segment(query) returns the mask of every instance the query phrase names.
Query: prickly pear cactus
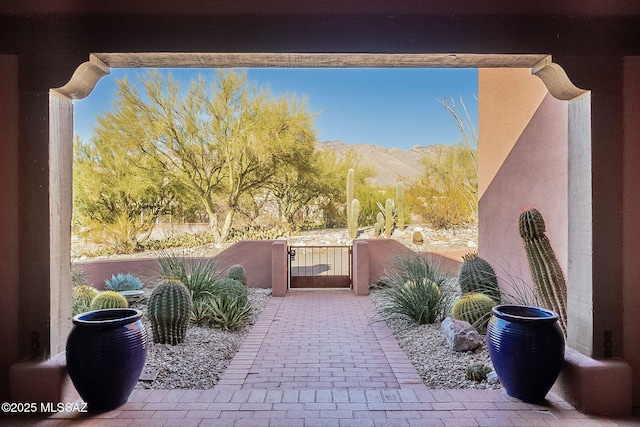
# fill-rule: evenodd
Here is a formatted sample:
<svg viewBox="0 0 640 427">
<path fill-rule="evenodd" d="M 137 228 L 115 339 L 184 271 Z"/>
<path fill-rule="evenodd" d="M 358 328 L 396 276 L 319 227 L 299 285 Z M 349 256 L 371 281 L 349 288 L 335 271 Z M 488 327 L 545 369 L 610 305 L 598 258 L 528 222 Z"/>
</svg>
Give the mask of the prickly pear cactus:
<svg viewBox="0 0 640 427">
<path fill-rule="evenodd" d="M 184 341 L 188 322 L 190 317 L 192 305 L 192 300 L 189 291 L 183 283 L 174 280 L 170 280 L 158 285 L 153 291 L 150 297 L 147 310 L 149 319 L 152 327 L 153 343 L 158 343 L 175 345 Z"/>
<path fill-rule="evenodd" d="M 485 333 L 487 324 L 490 319 L 492 313 L 492 309 L 496 304 L 494 300 L 489 296 L 478 292 L 470 292 L 463 295 L 455 301 L 452 307 L 452 318 L 466 321 L 476 328 L 478 332 Z"/>
<path fill-rule="evenodd" d="M 463 262 L 460 268 L 459 275 L 459 283 L 462 293 L 476 292 L 480 292 L 489 296 L 494 300 L 497 305 L 501 300 L 501 295 L 496 274 L 492 266 L 475 252 L 471 252 L 463 256 Z"/>
<path fill-rule="evenodd" d="M 114 308 L 128 308 L 128 303 L 125 297 L 116 292 L 112 291 L 106 291 L 98 294 L 92 301 L 90 307 L 91 310 L 107 309 Z"/>
<path fill-rule="evenodd" d="M 540 212 L 534 208 L 523 211 L 519 218 L 519 231 L 524 243 L 530 269 L 539 297 L 545 307 L 554 311 L 559 315 L 558 323 L 566 337 L 567 325 L 566 309 L 567 301 L 567 289 L 565 279 L 549 240 L 545 233 L 546 229 L 544 220 Z"/>
</svg>

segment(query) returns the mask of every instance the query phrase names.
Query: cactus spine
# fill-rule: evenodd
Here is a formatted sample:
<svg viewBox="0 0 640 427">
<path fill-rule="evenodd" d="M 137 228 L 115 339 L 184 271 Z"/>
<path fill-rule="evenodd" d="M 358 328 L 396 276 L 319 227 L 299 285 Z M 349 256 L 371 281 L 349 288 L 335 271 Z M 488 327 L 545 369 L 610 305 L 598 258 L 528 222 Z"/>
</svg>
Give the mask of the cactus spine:
<svg viewBox="0 0 640 427">
<path fill-rule="evenodd" d="M 491 297 L 498 304 L 501 300 L 501 295 L 496 274 L 491 265 L 485 260 L 478 256 L 477 252 L 472 252 L 463 256 L 463 263 L 460 268 L 459 275 L 459 283 L 462 293 L 477 292 L 483 293 Z"/>
<path fill-rule="evenodd" d="M 566 337 L 567 327 L 566 317 L 567 291 L 565 279 L 548 238 L 545 233 L 546 229 L 544 219 L 537 209 L 533 208 L 523 211 L 519 218 L 519 231 L 524 243 L 530 269 L 537 292 L 543 304 L 548 308 L 556 312 L 559 316 L 559 324 Z"/>
<path fill-rule="evenodd" d="M 90 310 L 95 310 L 117 308 L 128 308 L 128 303 L 125 297 L 116 292 L 112 291 L 106 291 L 98 294 L 91 302 Z"/>
<path fill-rule="evenodd" d="M 235 264 L 235 265 L 230 266 L 227 273 L 227 277 L 234 279 L 246 286 L 247 283 L 245 271 L 243 266 L 239 264 Z"/>
<path fill-rule="evenodd" d="M 349 236 L 351 239 L 355 239 L 357 235 L 358 225 L 358 220 L 360 212 L 360 203 L 358 199 L 353 199 L 351 205 L 348 221 L 349 222 L 348 226 Z"/>
<path fill-rule="evenodd" d="M 405 215 L 404 196 L 405 192 L 405 188 L 403 182 L 398 182 L 396 185 L 396 193 L 397 215 L 398 227 L 402 232 L 405 227 L 405 221 L 404 223 Z"/>
<path fill-rule="evenodd" d="M 350 168 L 347 173 L 346 192 L 346 215 L 348 231 L 349 236 L 355 235 L 355 231 L 351 227 L 351 212 L 353 200 L 355 199 L 355 176 L 354 169 Z"/>
<path fill-rule="evenodd" d="M 154 343 L 170 344 L 173 345 L 183 342 L 186 334 L 187 324 L 190 316 L 192 305 L 192 301 L 190 293 L 184 284 L 175 280 L 171 280 L 160 284 L 155 288 L 150 297 L 148 305 L 148 316 L 151 324 Z"/>
<path fill-rule="evenodd" d="M 492 313 L 492 309 L 496 304 L 494 300 L 489 296 L 479 292 L 471 292 L 464 294 L 455 301 L 452 307 L 452 318 L 466 321 L 476 328 L 480 332 L 486 331 L 486 327 Z"/>
<path fill-rule="evenodd" d="M 393 209 L 394 207 L 392 199 L 388 198 L 385 204 L 385 236 L 389 238 L 391 237 L 393 222 Z"/>
</svg>

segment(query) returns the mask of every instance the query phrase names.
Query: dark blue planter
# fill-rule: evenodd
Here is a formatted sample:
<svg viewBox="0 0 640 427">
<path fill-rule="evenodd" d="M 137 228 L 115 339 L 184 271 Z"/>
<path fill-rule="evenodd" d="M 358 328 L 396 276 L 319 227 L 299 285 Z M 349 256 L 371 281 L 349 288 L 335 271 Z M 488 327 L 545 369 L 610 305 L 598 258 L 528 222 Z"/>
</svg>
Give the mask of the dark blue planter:
<svg viewBox="0 0 640 427">
<path fill-rule="evenodd" d="M 73 317 L 73 327 L 67 339 L 66 350 L 67 369 L 70 377 L 79 394 L 88 405 L 89 410 L 104 411 L 114 409 L 126 403 L 137 382 L 144 367 L 148 346 L 146 329 L 140 320 L 142 316 L 141 310 L 128 309 L 105 309 L 83 313 Z"/>
<path fill-rule="evenodd" d="M 493 315 L 488 325 L 486 339 L 490 356 L 497 374 L 508 395 L 529 403 L 535 403 L 544 400 L 557 378 L 564 362 L 565 340 L 557 321 L 559 317 L 555 312 L 537 307 L 517 305 L 499 305 L 493 308 Z"/>
</svg>

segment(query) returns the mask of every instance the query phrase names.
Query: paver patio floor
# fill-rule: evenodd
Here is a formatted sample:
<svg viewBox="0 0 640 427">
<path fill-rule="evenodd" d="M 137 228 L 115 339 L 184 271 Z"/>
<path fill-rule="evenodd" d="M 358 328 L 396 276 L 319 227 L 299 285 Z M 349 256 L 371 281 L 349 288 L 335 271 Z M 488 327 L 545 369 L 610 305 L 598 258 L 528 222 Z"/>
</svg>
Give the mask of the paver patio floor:
<svg viewBox="0 0 640 427">
<path fill-rule="evenodd" d="M 584 415 L 551 392 L 543 405 L 526 404 L 510 397 L 502 390 L 428 390 L 384 323 L 375 320 L 369 298 L 356 296 L 349 290 L 315 290 L 311 291 L 291 291 L 283 298 L 272 298 L 214 390 L 136 390 L 125 405 L 115 410 L 98 414 L 59 413 L 40 420 L 17 418 L 7 420 L 13 425 L 65 426 L 69 425 L 106 426 L 256 426 L 504 426 L 611 426 L 640 425 L 640 420 L 604 418 Z"/>
</svg>

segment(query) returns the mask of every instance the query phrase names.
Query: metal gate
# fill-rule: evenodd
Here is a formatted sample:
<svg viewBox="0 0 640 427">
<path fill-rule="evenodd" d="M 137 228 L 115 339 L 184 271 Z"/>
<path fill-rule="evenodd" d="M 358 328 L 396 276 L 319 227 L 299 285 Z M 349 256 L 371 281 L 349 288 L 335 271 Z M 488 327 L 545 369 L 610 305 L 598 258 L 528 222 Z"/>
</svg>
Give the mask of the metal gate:
<svg viewBox="0 0 640 427">
<path fill-rule="evenodd" d="M 352 288 L 352 246 L 288 246 L 289 258 L 289 288 Z"/>
</svg>

